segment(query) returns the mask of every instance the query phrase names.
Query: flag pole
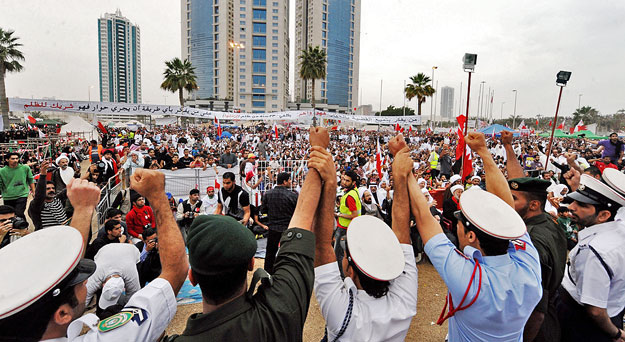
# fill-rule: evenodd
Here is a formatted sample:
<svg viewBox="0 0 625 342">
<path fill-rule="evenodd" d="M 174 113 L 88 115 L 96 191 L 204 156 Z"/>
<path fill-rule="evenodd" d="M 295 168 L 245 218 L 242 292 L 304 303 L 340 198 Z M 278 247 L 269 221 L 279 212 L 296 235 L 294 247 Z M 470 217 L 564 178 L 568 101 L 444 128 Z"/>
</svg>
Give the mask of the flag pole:
<svg viewBox="0 0 625 342">
<path fill-rule="evenodd" d="M 546 169 L 549 163 L 549 157 L 550 157 L 553 140 L 556 125 L 557 121 L 559 108 L 564 85 L 561 85 L 560 88 L 557 105 L 554 118 L 554 123 L 552 126 L 552 131 L 550 137 L 546 154 L 545 169 Z"/>
</svg>

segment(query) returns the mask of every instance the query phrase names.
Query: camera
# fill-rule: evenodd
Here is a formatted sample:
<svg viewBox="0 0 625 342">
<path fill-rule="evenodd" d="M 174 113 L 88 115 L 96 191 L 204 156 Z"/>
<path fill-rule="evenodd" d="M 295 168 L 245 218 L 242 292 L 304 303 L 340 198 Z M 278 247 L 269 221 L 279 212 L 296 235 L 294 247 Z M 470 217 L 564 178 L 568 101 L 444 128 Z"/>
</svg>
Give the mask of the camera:
<svg viewBox="0 0 625 342">
<path fill-rule="evenodd" d="M 145 225 L 144 228 L 145 229 L 152 228 L 151 223 L 149 223 Z"/>
<path fill-rule="evenodd" d="M 101 161 L 96 164 L 98 172 L 101 174 L 103 174 L 106 168 L 106 166 L 104 162 Z"/>
<path fill-rule="evenodd" d="M 10 219 L 12 223 L 13 229 L 25 229 L 29 227 L 29 225 L 27 221 L 20 217 L 14 217 Z"/>
</svg>

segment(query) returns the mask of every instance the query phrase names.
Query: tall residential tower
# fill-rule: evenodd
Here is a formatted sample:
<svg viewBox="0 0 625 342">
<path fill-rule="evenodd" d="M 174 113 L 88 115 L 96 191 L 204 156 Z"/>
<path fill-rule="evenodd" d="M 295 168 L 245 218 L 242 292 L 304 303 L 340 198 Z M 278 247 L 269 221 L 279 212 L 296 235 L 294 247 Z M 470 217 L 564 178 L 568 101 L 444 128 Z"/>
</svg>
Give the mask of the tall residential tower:
<svg viewBox="0 0 625 342">
<path fill-rule="evenodd" d="M 440 114 L 442 118 L 451 118 L 455 116 L 453 113 L 454 109 L 454 88 L 446 86 L 441 87 L 441 95 Z"/>
<path fill-rule="evenodd" d="M 296 0 L 295 27 L 295 92 L 295 102 L 307 101 L 311 99 L 312 91 L 312 84 L 310 80 L 306 82 L 299 77 L 299 54 L 309 46 L 318 46 L 325 50 L 327 54 L 326 79 L 317 80 L 315 87 L 315 102 L 336 105 L 350 110 L 358 106 L 360 31 L 361 0 Z"/>
<path fill-rule="evenodd" d="M 140 28 L 121 15 L 119 8 L 114 14 L 108 13 L 98 19 L 99 59 L 100 101 L 109 102 L 142 103 L 141 77 Z"/>
<path fill-rule="evenodd" d="M 231 106 L 237 107 L 246 112 L 265 112 L 286 110 L 289 97 L 289 39 L 288 35 L 289 19 L 289 0 L 181 0 L 182 26 L 182 58 L 188 58 L 195 68 L 199 89 L 190 95 L 197 100 L 229 100 Z"/>
</svg>

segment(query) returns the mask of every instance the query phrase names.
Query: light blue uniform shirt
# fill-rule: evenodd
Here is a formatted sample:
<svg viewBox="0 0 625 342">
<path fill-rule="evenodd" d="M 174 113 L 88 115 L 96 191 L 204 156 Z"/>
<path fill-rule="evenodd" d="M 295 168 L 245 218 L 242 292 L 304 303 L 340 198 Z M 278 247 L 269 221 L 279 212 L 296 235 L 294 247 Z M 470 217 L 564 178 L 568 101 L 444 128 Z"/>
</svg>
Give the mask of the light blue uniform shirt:
<svg viewBox="0 0 625 342">
<path fill-rule="evenodd" d="M 483 256 L 479 250 L 469 246 L 464 247 L 464 255 L 460 253 L 442 232 L 430 239 L 424 249 L 432 263 L 445 282 L 452 297 L 455 308 L 459 306 L 471 279 L 475 264 L 475 259 L 479 261 L 482 271 L 481 288 L 478 298 L 469 308 L 459 311 L 449 320 L 449 342 L 464 341 L 522 341 L 523 329 L 530 315 L 542 296 L 540 261 L 538 254 L 527 233 L 518 240 L 519 246 L 511 243 L 507 254 L 495 256 Z M 468 305 L 476 295 L 479 285 L 479 269 L 478 269 L 462 307 Z"/>
</svg>

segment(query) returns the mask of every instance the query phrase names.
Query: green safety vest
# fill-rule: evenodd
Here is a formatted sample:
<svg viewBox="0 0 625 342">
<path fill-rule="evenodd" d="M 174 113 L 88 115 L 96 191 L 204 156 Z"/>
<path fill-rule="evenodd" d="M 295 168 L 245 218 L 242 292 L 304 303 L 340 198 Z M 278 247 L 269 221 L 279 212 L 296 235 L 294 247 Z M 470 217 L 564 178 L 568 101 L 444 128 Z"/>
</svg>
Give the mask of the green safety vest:
<svg viewBox="0 0 625 342">
<path fill-rule="evenodd" d="M 354 188 L 343 195 L 340 200 L 340 207 L 339 209 L 341 214 L 347 214 L 349 215 L 353 213 L 349 209 L 346 204 L 346 200 L 348 196 L 353 197 L 355 201 L 358 213 L 362 212 L 361 211 L 361 203 L 358 195 L 358 191 Z M 338 220 L 338 224 L 343 227 L 347 228 L 351 221 L 351 219 L 344 218 L 339 216 Z"/>
</svg>

